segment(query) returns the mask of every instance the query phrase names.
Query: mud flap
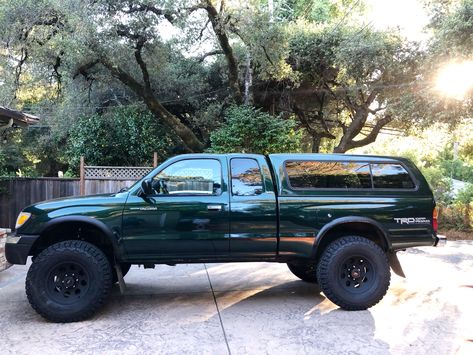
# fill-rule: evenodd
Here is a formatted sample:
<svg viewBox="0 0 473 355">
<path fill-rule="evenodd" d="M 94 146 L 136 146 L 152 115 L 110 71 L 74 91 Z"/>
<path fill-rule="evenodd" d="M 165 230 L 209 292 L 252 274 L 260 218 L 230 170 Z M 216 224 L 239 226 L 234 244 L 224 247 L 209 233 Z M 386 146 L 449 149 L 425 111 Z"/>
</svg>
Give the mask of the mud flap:
<svg viewBox="0 0 473 355">
<path fill-rule="evenodd" d="M 115 264 L 115 269 L 119 285 L 120 291 L 120 293 L 123 295 L 125 293 L 126 287 L 124 280 L 123 275 L 120 264 L 116 263 Z"/>
<path fill-rule="evenodd" d="M 396 252 L 388 252 L 387 254 L 390 266 L 394 273 L 401 277 L 406 278 L 405 274 L 400 263 L 398 258 Z"/>
</svg>

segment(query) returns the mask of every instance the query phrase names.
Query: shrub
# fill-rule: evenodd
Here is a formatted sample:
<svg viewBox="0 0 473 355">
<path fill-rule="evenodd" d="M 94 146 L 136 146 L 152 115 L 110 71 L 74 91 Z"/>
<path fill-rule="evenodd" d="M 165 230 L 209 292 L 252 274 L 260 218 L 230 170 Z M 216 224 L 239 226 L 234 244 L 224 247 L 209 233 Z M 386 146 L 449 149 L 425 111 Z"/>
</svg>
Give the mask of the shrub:
<svg viewBox="0 0 473 355">
<path fill-rule="evenodd" d="M 225 124 L 211 134 L 211 145 L 210 152 L 219 153 L 229 153 L 234 152 L 267 154 L 281 152 L 296 152 L 300 151 L 301 145 L 301 133 L 296 131 L 296 122 L 292 119 L 284 119 L 276 117 L 249 106 L 244 105 L 242 106 L 233 106 L 226 110 L 225 115 Z"/>
<path fill-rule="evenodd" d="M 429 184 L 432 191 L 435 199 L 437 203 L 443 205 L 447 205 L 451 203 L 453 199 L 452 196 L 452 191 L 453 187 L 451 179 L 443 175 L 441 170 L 435 167 L 431 167 L 429 168 L 424 168 L 422 172 L 424 176 Z"/>
<path fill-rule="evenodd" d="M 67 151 L 72 168 L 77 171 L 81 155 L 83 156 L 87 164 L 94 165 L 129 166 L 151 165 L 154 151 L 158 152 L 162 156 L 167 156 L 173 145 L 169 136 L 163 128 L 149 112 L 135 108 L 126 107 L 112 110 L 102 115 L 95 115 L 81 118 L 72 128 L 69 135 Z"/>
<path fill-rule="evenodd" d="M 3 176 L 7 174 L 7 170 L 5 164 L 5 157 L 2 149 L 0 147 L 0 176 Z"/>
<path fill-rule="evenodd" d="M 452 229 L 464 231 L 468 231 L 473 229 L 473 208 L 470 204 L 455 203 L 447 206 L 443 205 L 440 206 L 439 220 L 439 224 L 440 228 L 445 229 Z"/>
</svg>

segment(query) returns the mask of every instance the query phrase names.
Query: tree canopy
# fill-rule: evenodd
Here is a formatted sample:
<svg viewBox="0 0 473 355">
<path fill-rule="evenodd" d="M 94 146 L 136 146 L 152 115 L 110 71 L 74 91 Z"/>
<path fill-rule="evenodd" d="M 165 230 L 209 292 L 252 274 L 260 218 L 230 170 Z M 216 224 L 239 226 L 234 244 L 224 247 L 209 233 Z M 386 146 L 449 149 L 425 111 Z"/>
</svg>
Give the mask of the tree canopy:
<svg viewBox="0 0 473 355">
<path fill-rule="evenodd" d="M 48 154 L 55 162 L 42 170 L 48 172 L 76 164 L 78 155 L 85 155 L 98 164 L 133 164 L 139 162 L 132 158 L 156 149 L 163 157 L 180 152 L 199 152 L 210 149 L 265 151 L 260 146 L 244 147 L 237 138 L 240 132 L 258 132 L 257 118 L 282 127 L 280 134 L 288 137 L 269 136 L 267 144 L 281 150 L 288 149 L 344 152 L 371 144 L 386 129 L 407 132 L 439 122 L 456 123 L 471 114 L 471 100 L 451 101 L 433 93 L 433 80 L 440 63 L 456 58 L 472 58 L 473 1 L 428 0 L 432 18 L 429 28 L 433 35 L 428 45 L 409 41 L 396 30 L 377 30 L 361 20 L 365 2 L 358 0 L 251 0 L 245 3 L 210 0 L 39 0 L 0 0 L 0 70 L 2 74 L 0 97 L 2 104 L 39 113 L 47 134 L 35 133 L 28 138 L 41 142 L 37 147 L 66 146 L 64 150 L 56 149 Z M 131 148 L 128 157 L 113 153 L 116 139 L 131 143 L 136 132 L 143 137 L 144 148 Z M 242 123 L 250 127 L 232 131 Z M 155 140 L 144 138 L 155 134 L 160 138 Z"/>
</svg>

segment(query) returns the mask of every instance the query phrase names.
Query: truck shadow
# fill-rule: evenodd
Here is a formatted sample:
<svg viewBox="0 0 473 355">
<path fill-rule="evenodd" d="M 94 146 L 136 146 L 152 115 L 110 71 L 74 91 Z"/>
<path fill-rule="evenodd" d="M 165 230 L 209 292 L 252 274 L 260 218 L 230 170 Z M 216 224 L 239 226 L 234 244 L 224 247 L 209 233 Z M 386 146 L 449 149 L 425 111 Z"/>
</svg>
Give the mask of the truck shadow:
<svg viewBox="0 0 473 355">
<path fill-rule="evenodd" d="M 340 309 L 321 294 L 318 286 L 300 281 L 290 281 L 285 283 L 262 290 L 243 290 L 216 292 L 216 298 L 223 326 L 227 334 L 232 352 L 239 353 L 281 353 L 281 348 L 286 353 L 366 353 L 389 354 L 389 344 L 375 337 L 376 323 L 370 311 L 349 312 Z"/>
<path fill-rule="evenodd" d="M 154 284 L 147 287 L 138 283 L 128 285 L 129 291 L 138 289 L 139 293 L 120 294 L 118 287 L 114 287 L 111 297 L 95 316 L 83 322 L 64 324 L 50 323 L 35 313 L 24 298 L 11 303 L 0 313 L 11 326 L 5 328 L 5 337 L 21 333 L 22 327 L 35 327 L 35 333 L 27 338 L 34 344 L 42 344 L 44 338 L 48 338 L 51 349 L 85 349 L 90 353 L 102 348 L 119 351 L 121 347 L 133 344 L 142 349 L 152 349 L 153 344 L 160 342 L 176 350 L 181 349 L 183 338 L 192 333 L 196 339 L 194 351 L 210 351 L 217 341 L 224 345 L 222 329 L 224 330 L 232 353 L 325 353 L 366 352 L 364 346 L 375 346 L 377 355 L 385 353 L 388 346 L 374 337 L 375 323 L 370 311 L 348 312 L 338 309 L 322 295 L 316 285 L 291 280 L 270 286 L 261 283 L 261 288 L 253 288 L 215 292 L 215 300 L 212 291 L 195 292 L 191 284 L 175 292 L 155 293 L 157 289 Z"/>
<path fill-rule="evenodd" d="M 179 293 L 165 293 L 151 294 L 157 289 L 150 287 L 146 293 L 146 286 L 140 286 L 140 294 L 129 293 L 121 297 L 117 288 L 114 289 L 113 302 L 100 312 L 99 316 L 106 317 L 117 312 L 131 312 L 141 302 L 140 310 L 144 312 L 144 307 L 151 307 L 147 312 L 154 313 L 155 306 L 160 309 L 160 318 L 171 319 L 177 324 L 185 320 L 179 319 L 190 306 L 196 307 L 207 323 L 221 323 L 228 339 L 231 350 L 236 353 L 280 353 L 282 348 L 288 353 L 320 353 L 347 352 L 362 353 L 371 348 L 378 354 L 389 354 L 389 345 L 375 337 L 376 323 L 370 311 L 350 312 L 342 310 L 325 298 L 317 285 L 297 280 L 292 280 L 274 285 L 260 284 L 256 283 L 247 288 L 243 287 L 214 292 L 217 308 L 213 304 L 213 292 L 193 292 L 193 288 L 182 289 Z M 130 293 L 136 285 L 131 284 L 129 288 Z M 180 307 L 182 312 L 177 312 Z"/>
</svg>

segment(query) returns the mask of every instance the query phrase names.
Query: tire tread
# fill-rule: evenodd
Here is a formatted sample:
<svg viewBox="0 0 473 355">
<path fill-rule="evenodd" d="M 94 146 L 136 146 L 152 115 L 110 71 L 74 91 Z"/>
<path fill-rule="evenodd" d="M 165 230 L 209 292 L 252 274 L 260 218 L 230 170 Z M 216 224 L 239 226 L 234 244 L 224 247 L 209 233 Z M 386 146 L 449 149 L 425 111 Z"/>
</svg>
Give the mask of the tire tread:
<svg viewBox="0 0 473 355">
<path fill-rule="evenodd" d="M 87 242 L 78 240 L 66 240 L 52 245 L 40 253 L 30 267 L 27 274 L 26 281 L 26 293 L 29 303 L 36 312 L 45 318 L 53 322 L 65 323 L 66 322 L 74 322 L 84 320 L 92 316 L 100 306 L 102 306 L 109 295 L 112 287 L 112 271 L 111 266 L 107 258 L 103 252 L 95 246 Z M 103 287 L 100 288 L 100 294 L 93 303 L 89 304 L 80 314 L 73 316 L 58 315 L 40 304 L 36 300 L 33 288 L 33 281 L 39 271 L 49 259 L 58 254 L 64 253 L 66 251 L 70 251 L 81 254 L 85 258 L 89 258 L 103 273 Z"/>
<path fill-rule="evenodd" d="M 354 305 L 337 295 L 332 289 L 328 283 L 329 277 L 329 264 L 335 254 L 343 248 L 354 244 L 358 245 L 361 243 L 367 245 L 381 255 L 388 266 L 388 273 L 389 271 L 389 263 L 385 252 L 374 242 L 366 238 L 359 236 L 346 236 L 338 239 L 329 244 L 319 261 L 317 268 L 317 276 L 321 290 L 323 291 L 326 297 L 339 306 L 344 309 L 353 311 L 360 310 L 364 310 L 373 306 L 379 302 L 384 296 L 386 294 L 390 284 L 390 272 L 388 277 L 383 278 L 384 283 L 381 288 L 381 291 L 376 300 L 360 305 Z"/>
</svg>

